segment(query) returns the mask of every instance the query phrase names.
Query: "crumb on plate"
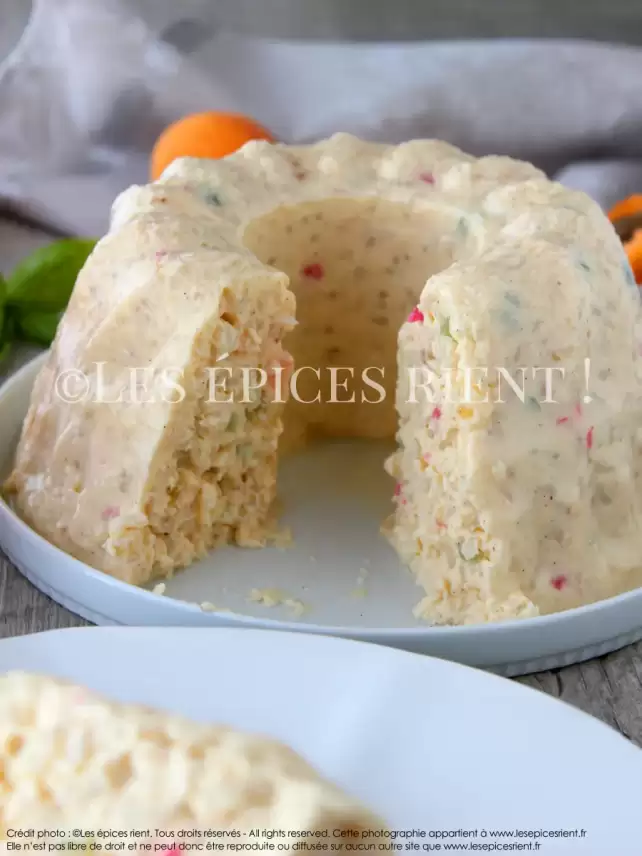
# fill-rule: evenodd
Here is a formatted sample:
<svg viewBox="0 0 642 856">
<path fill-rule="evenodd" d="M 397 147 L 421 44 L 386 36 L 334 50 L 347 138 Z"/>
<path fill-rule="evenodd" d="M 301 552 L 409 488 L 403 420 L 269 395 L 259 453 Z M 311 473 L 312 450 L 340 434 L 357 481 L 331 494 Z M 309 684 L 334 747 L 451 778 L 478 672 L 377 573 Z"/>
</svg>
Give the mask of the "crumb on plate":
<svg viewBox="0 0 642 856">
<path fill-rule="evenodd" d="M 289 609 L 295 616 L 299 616 L 310 610 L 309 607 L 302 601 L 292 597 L 278 589 L 257 589 L 255 588 L 250 591 L 248 598 L 250 602 L 257 603 L 270 608 L 282 605 Z"/>
</svg>

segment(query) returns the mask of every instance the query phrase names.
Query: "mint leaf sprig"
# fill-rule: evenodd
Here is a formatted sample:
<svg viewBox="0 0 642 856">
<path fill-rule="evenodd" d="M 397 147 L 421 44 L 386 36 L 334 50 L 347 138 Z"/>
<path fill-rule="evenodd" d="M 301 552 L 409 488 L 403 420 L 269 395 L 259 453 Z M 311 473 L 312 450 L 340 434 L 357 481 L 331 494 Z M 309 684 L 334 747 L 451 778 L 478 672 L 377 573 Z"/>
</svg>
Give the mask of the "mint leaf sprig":
<svg viewBox="0 0 642 856">
<path fill-rule="evenodd" d="M 78 275 L 97 242 L 93 239 L 63 239 L 38 249 L 21 262 L 5 280 L 0 275 L 0 360 L 7 354 L 13 341 L 21 340 L 49 346 L 55 336 L 58 324 L 66 308 Z"/>
</svg>

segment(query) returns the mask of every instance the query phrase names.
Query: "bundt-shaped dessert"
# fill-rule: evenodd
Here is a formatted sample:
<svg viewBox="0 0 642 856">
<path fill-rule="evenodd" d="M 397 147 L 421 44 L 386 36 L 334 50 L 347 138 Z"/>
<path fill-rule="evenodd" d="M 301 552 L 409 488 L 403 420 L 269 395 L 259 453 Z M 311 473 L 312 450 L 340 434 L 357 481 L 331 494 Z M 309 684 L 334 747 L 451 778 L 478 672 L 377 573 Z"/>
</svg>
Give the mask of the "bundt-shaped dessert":
<svg viewBox="0 0 642 856">
<path fill-rule="evenodd" d="M 552 183 L 533 166 L 503 157 L 474 158 L 441 141 L 415 141 L 397 146 L 370 144 L 342 133 L 316 145 L 297 147 L 257 142 L 220 161 L 178 160 L 154 184 L 129 189 L 115 202 L 111 226 L 82 270 L 49 357 L 35 385 L 9 486 L 18 510 L 31 525 L 65 551 L 114 576 L 138 585 L 190 563 L 218 544 L 263 545 L 272 532 L 277 456 L 317 436 L 397 437 L 397 450 L 387 465 L 395 480 L 395 511 L 386 526 L 391 541 L 426 593 L 416 613 L 436 623 L 462 623 L 534 615 L 594 601 L 642 584 L 642 500 L 640 472 L 639 296 L 619 239 L 599 207 L 586 196 Z"/>
</svg>

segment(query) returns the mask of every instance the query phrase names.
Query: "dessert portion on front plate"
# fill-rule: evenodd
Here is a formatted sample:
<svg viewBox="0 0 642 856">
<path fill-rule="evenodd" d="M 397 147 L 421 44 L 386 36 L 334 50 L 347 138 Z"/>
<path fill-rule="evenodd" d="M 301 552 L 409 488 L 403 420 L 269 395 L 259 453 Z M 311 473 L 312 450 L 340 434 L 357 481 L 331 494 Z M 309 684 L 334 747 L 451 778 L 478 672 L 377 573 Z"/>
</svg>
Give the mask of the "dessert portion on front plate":
<svg viewBox="0 0 642 856">
<path fill-rule="evenodd" d="M 0 763 L 3 771 L 0 816 L 0 839 L 11 829 L 61 831 L 81 830 L 81 841 L 102 829 L 128 833 L 128 843 L 149 843 L 150 833 L 159 845 L 167 845 L 168 835 L 160 836 L 154 830 L 170 833 L 204 831 L 223 844 L 261 843 L 261 830 L 283 831 L 284 852 L 297 852 L 296 842 L 326 836 L 339 852 L 346 843 L 386 828 L 381 820 L 334 784 L 324 779 L 297 753 L 277 741 L 225 727 L 193 722 L 184 717 L 135 705 L 115 703 L 81 687 L 49 677 L 15 672 L 0 677 Z M 152 830 L 135 838 L 132 831 Z"/>
<path fill-rule="evenodd" d="M 425 593 L 416 613 L 434 624 L 457 624 L 534 616 L 605 598 L 642 584 L 642 496 L 640 476 L 639 296 L 619 239 L 607 219 L 589 198 L 553 183 L 531 165 L 502 157 L 474 158 L 443 142 L 427 140 L 387 147 L 342 134 L 301 148 L 255 141 L 221 161 L 178 160 L 152 185 L 130 188 L 115 202 L 111 227 L 82 270 L 46 365 L 37 379 L 8 488 L 18 512 L 41 534 L 78 559 L 135 585 L 169 575 L 222 542 L 261 547 L 273 537 L 277 457 L 320 437 L 397 438 L 397 451 L 388 464 L 396 509 L 384 528 Z M 55 379 L 71 370 L 83 372 L 90 394 L 74 404 L 61 399 Z"/>
</svg>

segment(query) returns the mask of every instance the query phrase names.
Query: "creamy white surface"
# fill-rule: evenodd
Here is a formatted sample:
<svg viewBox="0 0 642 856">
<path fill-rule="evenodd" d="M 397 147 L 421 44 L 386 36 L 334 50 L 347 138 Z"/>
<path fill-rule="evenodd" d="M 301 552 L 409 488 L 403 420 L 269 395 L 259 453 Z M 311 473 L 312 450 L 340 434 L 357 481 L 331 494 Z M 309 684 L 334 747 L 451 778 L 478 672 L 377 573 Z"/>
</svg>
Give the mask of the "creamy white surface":
<svg viewBox="0 0 642 856">
<path fill-rule="evenodd" d="M 257 827 L 295 833 L 285 845 L 289 853 L 298 838 L 316 830 L 355 829 L 382 829 L 381 822 L 332 784 L 322 779 L 299 755 L 281 743 L 230 728 L 191 722 L 183 717 L 137 706 L 113 703 L 81 687 L 47 677 L 15 672 L 0 677 L 0 760 L 2 767 L 0 814 L 0 838 L 10 829 L 84 830 L 99 840 L 97 830 L 195 830 L 228 831 L 236 837 L 218 838 L 225 843 L 252 842 L 249 832 Z M 153 833 L 142 840 L 164 841 Z"/>
<path fill-rule="evenodd" d="M 637 423 L 639 408 L 638 345 L 639 297 L 616 234 L 597 206 L 585 196 L 559 187 L 530 165 L 499 156 L 475 159 L 439 141 L 415 141 L 395 147 L 368 144 L 342 133 L 313 147 L 292 147 L 251 142 L 223 161 L 177 160 L 156 184 L 128 189 L 115 203 L 111 228 L 82 273 L 48 365 L 37 382 L 12 481 L 21 511 L 41 532 L 80 558 L 134 582 L 164 571 L 169 572 L 220 541 L 218 506 L 204 499 L 206 459 L 191 486 L 179 481 L 176 518 L 190 519 L 204 501 L 209 515 L 197 535 L 159 531 L 147 514 L 157 495 L 150 476 L 164 455 L 174 461 L 180 441 L 166 426 L 168 406 L 153 409 L 144 426 L 123 408 L 72 407 L 53 400 L 49 391 L 54 372 L 98 360 L 195 366 L 194 343 L 211 326 L 213 354 L 224 352 L 221 296 L 225 288 L 249 309 L 243 320 L 270 352 L 274 326 L 295 312 L 298 324 L 284 341 L 296 365 L 320 368 L 322 402 L 286 405 L 282 453 L 314 435 L 390 437 L 400 413 L 399 450 L 389 467 L 399 483 L 396 512 L 388 526 L 394 545 L 427 592 L 417 613 L 431 621 L 454 623 L 532 615 L 602 598 L 642 583 Z M 420 366 L 439 370 L 502 366 L 513 376 L 523 366 L 562 366 L 566 373 L 555 405 L 540 403 L 541 389 L 530 389 L 524 404 L 509 389 L 503 403 L 470 404 L 470 413 L 440 402 L 440 419 L 432 419 L 433 404 L 407 404 L 407 369 Z M 357 401 L 328 404 L 328 369 L 352 366 L 357 378 L 368 365 L 383 370 L 384 402 Z M 255 476 L 259 505 L 235 504 L 234 527 L 255 508 L 257 529 L 239 540 L 262 543 L 263 514 L 274 491 L 275 444 L 282 427 L 275 416 Z M 242 419 L 237 443 L 230 448 L 227 465 L 244 467 L 240 450 L 258 450 L 258 440 Z M 123 468 L 136 475 L 122 502 L 115 495 Z M 310 401 L 320 386 L 310 374 L 298 386 L 301 397 Z M 80 475 L 71 485 L 67 456 L 73 442 Z M 185 411 L 181 430 L 193 439 L 198 417 Z M 590 402 L 584 405 L 584 359 L 591 359 Z M 101 515 L 111 507 L 124 511 L 106 524 Z M 402 324 L 416 303 L 421 320 Z M 221 431 L 212 426 L 207 457 Z M 185 549 L 175 547 L 176 537 L 187 537 Z"/>
</svg>

